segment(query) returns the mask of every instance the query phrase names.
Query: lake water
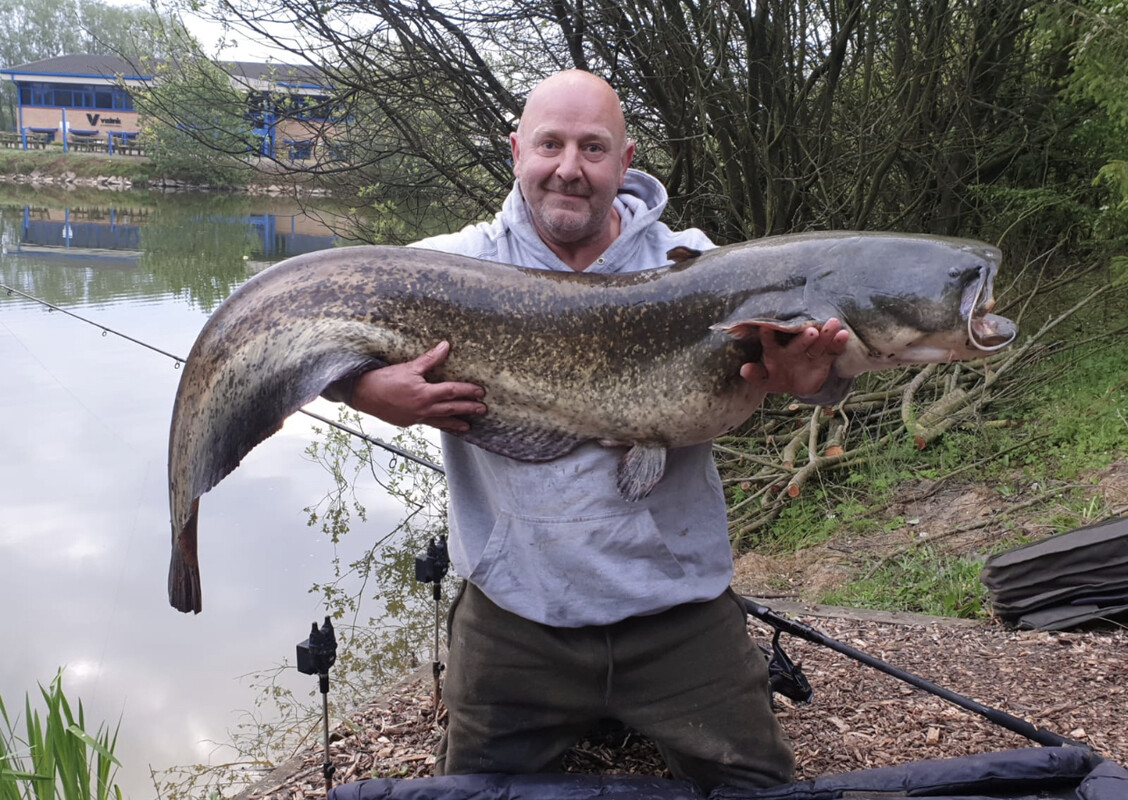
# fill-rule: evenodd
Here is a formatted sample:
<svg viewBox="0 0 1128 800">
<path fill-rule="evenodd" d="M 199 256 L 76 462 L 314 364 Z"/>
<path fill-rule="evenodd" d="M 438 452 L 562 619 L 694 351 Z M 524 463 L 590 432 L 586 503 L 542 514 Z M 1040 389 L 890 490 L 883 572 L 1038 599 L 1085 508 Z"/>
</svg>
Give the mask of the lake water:
<svg viewBox="0 0 1128 800">
<path fill-rule="evenodd" d="M 236 758 L 226 743 L 234 729 L 259 715 L 262 690 L 249 675 L 267 673 L 269 682 L 316 703 L 316 679 L 278 666 L 293 663 L 295 646 L 328 611 L 312 585 L 336 582 L 333 560 L 352 561 L 394 530 L 405 511 L 371 476 L 357 483 L 358 498 L 368 509 L 367 521 L 335 545 L 303 512 L 334 487 L 324 467 L 305 454 L 317 423 L 298 413 L 201 502 L 200 553 L 205 612 L 195 617 L 169 608 L 166 591 L 169 551 L 167 437 L 179 371 L 172 359 L 0 289 L 0 653 L 0 694 L 13 714 L 63 667 L 67 697 L 83 701 L 88 722 L 121 723 L 117 754 L 123 765 L 117 779 L 133 799 L 156 796 L 149 772 L 181 765 L 222 763 Z M 0 282 L 176 355 L 186 355 L 211 309 L 252 272 L 289 254 L 334 246 L 331 230 L 292 205 L 213 198 L 131 199 L 131 195 L 57 196 L 7 191 L 0 202 Z M 382 615 L 379 601 L 365 600 L 349 620 Z M 335 419 L 337 407 L 319 400 L 311 409 Z M 345 578 L 338 584 L 345 593 L 359 588 L 360 578 Z M 365 429 L 385 439 L 396 432 L 374 423 Z M 347 705 L 364 697 L 336 697 Z"/>
</svg>

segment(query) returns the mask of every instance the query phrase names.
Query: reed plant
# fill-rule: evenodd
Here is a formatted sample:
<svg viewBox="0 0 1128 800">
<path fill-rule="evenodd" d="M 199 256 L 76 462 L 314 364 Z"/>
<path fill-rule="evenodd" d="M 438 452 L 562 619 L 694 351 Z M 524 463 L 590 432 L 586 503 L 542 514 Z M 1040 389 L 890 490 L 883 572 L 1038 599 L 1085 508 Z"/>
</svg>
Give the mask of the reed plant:
<svg viewBox="0 0 1128 800">
<path fill-rule="evenodd" d="M 25 695 L 22 725 L 18 715 L 13 720 L 0 696 L 0 800 L 122 800 L 123 794 L 114 779 L 120 763 L 114 755 L 120 721 L 111 732 L 105 725 L 100 725 L 94 735 L 88 734 L 82 702 L 78 702 L 76 715 L 63 691 L 61 669 L 47 688 L 39 686 L 44 706 L 43 713 L 32 705 L 30 696 Z"/>
</svg>

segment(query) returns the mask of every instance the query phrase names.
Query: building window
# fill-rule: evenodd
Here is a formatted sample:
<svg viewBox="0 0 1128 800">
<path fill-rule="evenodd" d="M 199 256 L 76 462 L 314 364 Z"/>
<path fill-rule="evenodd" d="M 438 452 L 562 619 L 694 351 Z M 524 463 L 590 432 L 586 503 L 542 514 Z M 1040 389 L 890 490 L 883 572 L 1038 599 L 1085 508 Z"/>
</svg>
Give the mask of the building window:
<svg viewBox="0 0 1128 800">
<path fill-rule="evenodd" d="M 133 99 L 127 91 L 118 87 L 87 85 L 66 85 L 35 83 L 21 83 L 19 93 L 21 106 L 39 106 L 61 108 L 94 108 L 112 110 L 134 110 Z"/>
</svg>

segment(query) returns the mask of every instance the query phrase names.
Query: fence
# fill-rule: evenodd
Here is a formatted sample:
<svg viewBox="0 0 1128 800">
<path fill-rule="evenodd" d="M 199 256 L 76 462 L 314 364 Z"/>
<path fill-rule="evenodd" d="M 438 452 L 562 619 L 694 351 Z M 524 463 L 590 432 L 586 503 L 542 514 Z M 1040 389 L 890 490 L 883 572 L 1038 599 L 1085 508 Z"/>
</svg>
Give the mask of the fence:
<svg viewBox="0 0 1128 800">
<path fill-rule="evenodd" d="M 0 132 L 0 147 L 7 149 L 32 150 L 44 150 L 50 148 L 59 148 L 64 152 L 84 152 L 120 155 L 141 156 L 145 155 L 143 146 L 138 142 L 136 133 L 113 131 L 82 131 L 70 130 L 65 137 L 60 137 L 60 132 L 56 129 L 41 129 L 27 127 L 18 132 Z"/>
</svg>

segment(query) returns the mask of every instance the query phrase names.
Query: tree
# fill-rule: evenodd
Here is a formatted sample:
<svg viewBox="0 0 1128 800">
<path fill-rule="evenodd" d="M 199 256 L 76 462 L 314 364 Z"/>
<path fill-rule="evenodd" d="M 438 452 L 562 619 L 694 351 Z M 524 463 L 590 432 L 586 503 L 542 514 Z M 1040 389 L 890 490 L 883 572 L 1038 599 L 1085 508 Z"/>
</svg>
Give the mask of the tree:
<svg viewBox="0 0 1128 800">
<path fill-rule="evenodd" d="M 522 94 L 541 77 L 566 66 L 590 69 L 610 79 L 626 103 L 629 129 L 640 144 L 638 163 L 662 177 L 671 191 L 672 214 L 728 241 L 810 227 L 889 228 L 952 234 L 981 230 L 995 189 L 1051 188 L 1058 200 L 1073 204 L 1108 157 L 1109 140 L 1077 147 L 1070 139 L 1102 109 L 1090 95 L 1065 92 L 1078 55 L 1090 53 L 1099 0 L 1060 4 L 1026 0 L 786 0 L 722 0 L 706 4 L 669 0 L 520 0 L 515 3 L 477 0 L 442 9 L 424 0 L 268 0 L 218 0 L 216 16 L 322 70 L 347 123 L 326 131 L 328 137 L 349 142 L 347 166 L 322 160 L 302 167 L 356 190 L 376 186 L 383 198 L 440 195 L 471 219 L 494 207 L 511 179 L 506 138 L 520 112 Z M 1090 21 L 1089 26 L 1060 24 L 1062 16 Z"/>
<path fill-rule="evenodd" d="M 259 143 L 245 114 L 248 92 L 232 84 L 222 69 L 204 58 L 178 58 L 157 63 L 152 71 L 154 79 L 150 84 L 133 90 L 134 100 L 142 120 L 141 136 L 147 153 L 159 174 L 173 179 L 212 186 L 231 186 L 244 183 L 250 168 L 234 156 L 255 152 Z"/>
</svg>

